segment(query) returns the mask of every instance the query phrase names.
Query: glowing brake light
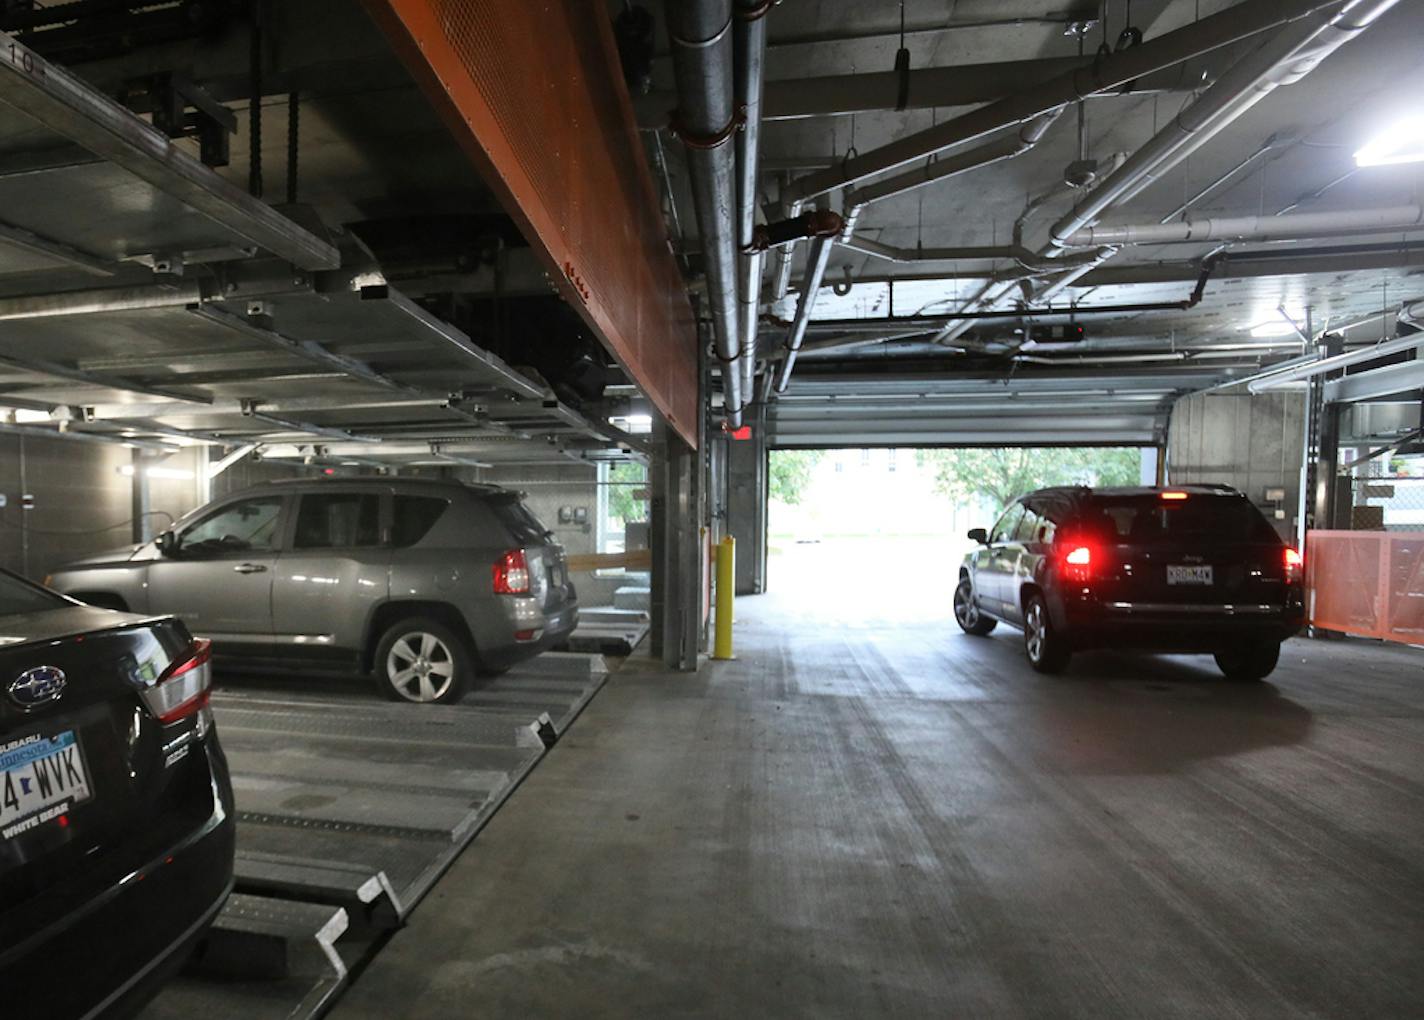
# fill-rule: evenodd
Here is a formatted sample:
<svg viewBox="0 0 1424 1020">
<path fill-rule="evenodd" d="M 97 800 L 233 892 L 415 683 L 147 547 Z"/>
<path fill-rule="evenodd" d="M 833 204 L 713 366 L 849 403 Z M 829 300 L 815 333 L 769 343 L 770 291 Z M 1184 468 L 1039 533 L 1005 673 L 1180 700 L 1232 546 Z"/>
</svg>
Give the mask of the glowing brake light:
<svg viewBox="0 0 1424 1020">
<path fill-rule="evenodd" d="M 1177 501 L 1182 501 L 1188 499 L 1188 493 L 1180 491 L 1170 490 L 1159 493 L 1162 500 Z"/>
<path fill-rule="evenodd" d="M 494 594 L 502 594 L 520 595 L 530 593 L 531 581 L 526 558 L 523 549 L 514 549 L 504 553 L 502 557 L 494 563 L 492 575 Z"/>
<path fill-rule="evenodd" d="M 1069 582 L 1084 583 L 1091 579 L 1093 554 L 1091 548 L 1085 545 L 1079 545 L 1070 549 L 1064 557 L 1064 573 Z"/>
<path fill-rule="evenodd" d="M 167 725 L 191 716 L 207 705 L 211 694 L 211 669 L 212 645 L 210 640 L 197 637 L 180 657 L 174 660 L 154 685 L 142 691 L 142 697 L 161 724 Z"/>
<path fill-rule="evenodd" d="M 1293 582 L 1301 580 L 1303 572 L 1303 558 L 1300 552 L 1293 548 L 1287 546 L 1284 550 L 1284 565 L 1287 582 Z"/>
</svg>

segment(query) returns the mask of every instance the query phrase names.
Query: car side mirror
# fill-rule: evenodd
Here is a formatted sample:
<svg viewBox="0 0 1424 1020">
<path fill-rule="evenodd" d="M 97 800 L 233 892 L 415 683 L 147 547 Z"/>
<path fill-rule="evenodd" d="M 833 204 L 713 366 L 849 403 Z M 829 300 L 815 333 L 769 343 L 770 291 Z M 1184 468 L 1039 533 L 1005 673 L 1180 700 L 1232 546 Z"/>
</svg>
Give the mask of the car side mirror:
<svg viewBox="0 0 1424 1020">
<path fill-rule="evenodd" d="M 975 528 L 968 531 L 967 536 L 970 539 L 982 545 L 988 544 L 988 534 L 985 528 Z"/>
<path fill-rule="evenodd" d="M 174 555 L 177 548 L 177 542 L 175 534 L 170 531 L 166 531 L 159 534 L 155 540 L 155 544 L 160 554 L 166 557 Z"/>
</svg>

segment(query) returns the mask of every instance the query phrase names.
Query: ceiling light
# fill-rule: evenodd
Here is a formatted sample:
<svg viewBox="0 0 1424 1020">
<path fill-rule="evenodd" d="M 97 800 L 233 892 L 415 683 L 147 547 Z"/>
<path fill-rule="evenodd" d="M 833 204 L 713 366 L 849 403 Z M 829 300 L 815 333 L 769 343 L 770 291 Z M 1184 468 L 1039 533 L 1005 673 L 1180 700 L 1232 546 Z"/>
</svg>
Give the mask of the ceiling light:
<svg viewBox="0 0 1424 1020">
<path fill-rule="evenodd" d="M 46 411 L 22 408 L 15 408 L 11 413 L 16 424 L 32 424 L 50 421 L 50 414 Z"/>
<path fill-rule="evenodd" d="M 1390 165 L 1424 161 L 1424 116 L 1414 116 L 1397 122 L 1387 130 L 1377 135 L 1354 154 L 1355 164 L 1359 167 Z"/>
</svg>

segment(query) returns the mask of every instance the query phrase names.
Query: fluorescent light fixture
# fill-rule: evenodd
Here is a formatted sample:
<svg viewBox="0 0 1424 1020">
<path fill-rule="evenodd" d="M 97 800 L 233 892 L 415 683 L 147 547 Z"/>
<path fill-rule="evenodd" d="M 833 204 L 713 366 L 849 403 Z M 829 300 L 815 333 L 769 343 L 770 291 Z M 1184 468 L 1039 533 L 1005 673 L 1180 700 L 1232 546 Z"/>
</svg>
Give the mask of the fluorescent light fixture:
<svg viewBox="0 0 1424 1020">
<path fill-rule="evenodd" d="M 32 424 L 50 421 L 50 414 L 46 411 L 22 408 L 17 408 L 12 411 L 13 418 L 16 424 Z"/>
<path fill-rule="evenodd" d="M 131 464 L 124 464 L 117 467 L 117 472 L 122 476 L 129 477 L 133 477 L 135 473 L 135 467 Z"/>
<path fill-rule="evenodd" d="M 1362 167 L 1392 165 L 1424 161 L 1424 116 L 1413 116 L 1395 123 L 1390 128 L 1374 137 L 1363 147 L 1354 154 L 1356 165 Z"/>
</svg>

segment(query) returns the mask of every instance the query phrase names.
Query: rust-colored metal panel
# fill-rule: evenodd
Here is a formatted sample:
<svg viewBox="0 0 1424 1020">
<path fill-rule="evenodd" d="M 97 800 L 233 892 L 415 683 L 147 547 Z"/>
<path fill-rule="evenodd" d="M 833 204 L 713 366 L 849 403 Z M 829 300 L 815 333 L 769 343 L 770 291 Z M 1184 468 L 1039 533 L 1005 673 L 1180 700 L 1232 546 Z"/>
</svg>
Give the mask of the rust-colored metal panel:
<svg viewBox="0 0 1424 1020">
<path fill-rule="evenodd" d="M 670 252 L 657 195 L 640 146 L 631 105 L 622 81 L 606 5 L 585 0 L 365 0 L 368 7 L 530 243 L 545 260 L 565 299 L 576 309 L 686 442 L 696 448 L 699 407 L 696 327 L 683 280 Z"/>
<path fill-rule="evenodd" d="M 1307 536 L 1306 557 L 1309 619 L 1311 624 L 1324 629 L 1413 644 L 1424 644 L 1424 532 L 1398 532 L 1310 531 Z"/>
</svg>

